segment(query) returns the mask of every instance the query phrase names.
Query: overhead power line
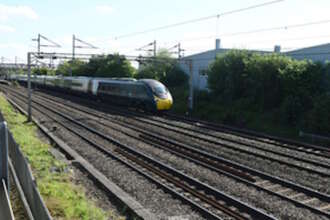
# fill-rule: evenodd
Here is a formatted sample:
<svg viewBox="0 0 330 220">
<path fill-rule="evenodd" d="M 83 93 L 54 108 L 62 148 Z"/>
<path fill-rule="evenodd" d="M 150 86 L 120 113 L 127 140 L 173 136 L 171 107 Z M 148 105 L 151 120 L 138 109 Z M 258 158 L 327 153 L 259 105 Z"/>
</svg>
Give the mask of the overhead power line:
<svg viewBox="0 0 330 220">
<path fill-rule="evenodd" d="M 318 25 L 323 24 L 330 23 L 330 19 L 326 20 L 322 20 L 304 23 L 295 24 L 279 26 L 266 28 L 262 28 L 244 31 L 237 32 L 233 32 L 220 34 L 221 37 L 236 36 L 252 34 L 266 32 L 273 31 L 286 30 L 291 29 L 300 28 L 308 26 Z M 206 39 L 210 39 L 216 37 L 213 35 L 207 35 L 209 36 L 205 36 L 193 38 L 180 39 L 180 41 L 186 41 L 184 42 L 191 41 L 196 41 Z"/>
<path fill-rule="evenodd" d="M 189 20 L 168 25 L 161 26 L 144 30 L 142 31 L 138 31 L 122 35 L 115 37 L 116 40 L 119 39 L 131 37 L 147 33 L 165 29 L 171 28 L 188 24 L 193 23 L 199 22 L 211 19 L 218 18 L 224 16 L 249 10 L 262 7 L 281 2 L 286 1 L 284 0 L 274 0 L 276 1 L 271 1 L 246 7 L 229 11 L 220 13 L 218 14 L 207 16 Z"/>
<path fill-rule="evenodd" d="M 265 28 L 248 31 L 239 32 L 233 33 L 227 33 L 220 35 L 223 36 L 232 36 L 249 34 L 256 33 L 280 30 L 285 30 L 289 29 L 305 27 L 306 26 L 317 25 L 321 24 L 330 23 L 330 19 L 328 20 L 321 20 L 312 22 L 296 24 L 283 26 L 273 27 L 269 28 Z"/>
<path fill-rule="evenodd" d="M 99 48 L 89 43 L 78 38 L 74 35 L 73 34 L 72 41 L 72 59 L 76 58 L 75 57 L 75 49 L 79 48 L 82 49 L 82 48 L 89 49 L 97 49 Z M 82 45 L 76 45 L 76 42 L 78 42 Z"/>
<path fill-rule="evenodd" d="M 153 56 L 156 57 L 157 47 L 157 43 L 155 39 L 154 41 L 137 49 L 136 50 L 138 51 L 142 51 L 153 52 Z M 151 50 L 150 47 L 153 46 L 153 47 Z M 147 49 L 148 48 L 150 49 Z"/>
<path fill-rule="evenodd" d="M 268 42 L 275 42 L 273 41 L 279 42 L 296 41 L 306 40 L 315 39 L 330 38 L 330 37 L 329 33 L 328 35 L 319 35 L 307 36 L 292 38 L 285 38 L 269 39 L 257 41 L 244 41 L 244 43 L 259 43 L 257 44 Z"/>
<path fill-rule="evenodd" d="M 38 34 L 38 37 L 34 39 L 31 40 L 33 41 L 37 41 L 37 45 L 38 53 L 42 52 L 40 51 L 41 47 L 54 47 L 58 48 L 62 46 L 57 43 L 44 36 L 40 34 Z M 45 40 L 48 43 L 46 44 L 41 44 L 41 39 Z"/>
</svg>

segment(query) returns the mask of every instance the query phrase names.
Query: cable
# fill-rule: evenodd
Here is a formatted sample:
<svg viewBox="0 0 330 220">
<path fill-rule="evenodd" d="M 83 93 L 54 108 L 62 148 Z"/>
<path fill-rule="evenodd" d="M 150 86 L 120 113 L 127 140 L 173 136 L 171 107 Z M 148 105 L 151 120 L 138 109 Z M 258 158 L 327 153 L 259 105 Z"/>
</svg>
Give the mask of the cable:
<svg viewBox="0 0 330 220">
<path fill-rule="evenodd" d="M 273 41 L 281 42 L 294 41 L 302 40 L 317 39 L 326 38 L 330 38 L 330 35 L 318 35 L 314 36 L 299 37 L 295 38 L 284 38 L 274 39 L 270 39 L 259 41 L 244 41 L 244 43 L 261 43 Z"/>
<path fill-rule="evenodd" d="M 225 12 L 214 15 L 207 16 L 194 19 L 188 20 L 181 22 L 168 25 L 161 26 L 144 30 L 143 31 L 139 31 L 126 34 L 115 37 L 116 40 L 130 37 L 147 33 L 165 29 L 171 28 L 197 22 L 208 20 L 214 18 L 218 18 L 224 16 L 249 10 L 277 3 L 284 1 L 286 0 L 274 0 L 276 1 L 272 1 L 259 4 L 250 6 L 248 7 L 238 9 Z"/>
<path fill-rule="evenodd" d="M 271 31 L 282 30 L 286 30 L 290 29 L 299 28 L 307 26 L 317 25 L 321 24 L 330 23 L 330 19 L 328 20 L 322 20 L 305 23 L 296 24 L 281 26 L 267 28 L 263 28 L 245 31 L 237 32 L 235 32 L 220 34 L 221 37 L 234 36 L 244 35 L 258 33 Z M 178 41 L 196 41 L 206 39 L 214 38 L 214 35 L 211 35 L 207 36 L 192 38 L 182 39 Z M 167 43 L 178 42 L 176 41 L 172 41 L 170 42 L 165 42 Z"/>
<path fill-rule="evenodd" d="M 330 19 L 328 20 L 323 20 L 306 23 L 295 24 L 293 25 L 281 26 L 277 27 L 267 28 L 258 29 L 250 31 L 246 31 L 233 33 L 229 33 L 221 35 L 222 36 L 231 36 L 242 35 L 256 33 L 271 31 L 276 30 L 285 30 L 293 28 L 299 28 L 307 26 L 322 24 L 326 23 L 330 23 Z"/>
</svg>

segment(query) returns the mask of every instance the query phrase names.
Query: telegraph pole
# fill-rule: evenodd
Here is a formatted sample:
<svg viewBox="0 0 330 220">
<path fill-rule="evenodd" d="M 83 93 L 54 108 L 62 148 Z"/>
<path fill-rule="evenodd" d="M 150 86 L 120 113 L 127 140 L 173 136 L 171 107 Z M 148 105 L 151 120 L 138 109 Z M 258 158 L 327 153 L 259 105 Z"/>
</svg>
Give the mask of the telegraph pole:
<svg viewBox="0 0 330 220">
<path fill-rule="evenodd" d="M 38 35 L 37 41 L 38 45 L 38 54 L 40 54 L 40 39 L 41 35 L 39 33 Z"/>
<path fill-rule="evenodd" d="M 72 44 L 72 60 L 74 60 L 75 56 L 75 47 L 76 49 L 75 43 L 76 39 L 74 34 L 73 33 Z"/>
<path fill-rule="evenodd" d="M 178 54 L 178 59 L 179 59 L 183 56 L 180 54 L 183 54 L 181 53 L 185 51 L 185 50 L 181 48 L 181 44 L 179 43 L 175 45 L 174 46 L 167 49 L 170 53 L 174 54 Z M 171 52 L 171 50 L 174 50 L 172 49 L 177 49 L 177 51 Z"/>
<path fill-rule="evenodd" d="M 75 58 L 75 54 L 76 56 L 75 52 L 76 48 L 80 48 L 93 49 L 97 49 L 99 48 L 95 46 L 82 40 L 78 38 L 73 34 L 72 41 L 72 62 Z M 72 76 L 72 70 L 70 66 L 70 76 Z M 76 45 L 76 41 L 77 41 L 81 44 L 83 45 Z"/>
<path fill-rule="evenodd" d="M 28 122 L 31 122 L 32 121 L 32 117 L 31 115 L 32 111 L 31 104 L 31 54 L 29 51 L 27 55 L 28 72 Z"/>
<path fill-rule="evenodd" d="M 78 38 L 73 34 L 72 43 L 72 60 L 76 59 L 75 58 L 75 49 L 78 48 L 94 49 L 98 49 L 99 48 L 95 46 L 82 40 Z M 81 44 L 83 45 L 76 45 L 76 41 L 80 43 Z"/>
<path fill-rule="evenodd" d="M 188 113 L 191 114 L 193 109 L 194 93 L 194 84 L 193 65 L 193 61 L 194 60 L 190 59 L 188 60 L 187 60 L 189 68 L 190 77 L 189 78 L 189 90 L 188 107 Z"/>
<path fill-rule="evenodd" d="M 156 40 L 154 40 L 153 45 L 153 52 L 155 58 L 156 56 L 156 51 L 157 53 L 156 49 L 157 50 L 156 44 Z"/>
<path fill-rule="evenodd" d="M 135 50 L 140 51 L 152 52 L 153 57 L 155 58 L 157 54 L 157 45 L 156 47 L 157 43 L 155 39 L 154 41 L 148 44 L 137 49 Z M 153 46 L 153 47 L 151 50 L 150 47 Z"/>
<path fill-rule="evenodd" d="M 180 60 L 181 56 L 181 45 L 182 44 L 178 43 L 178 57 Z"/>
<path fill-rule="evenodd" d="M 31 40 L 33 41 L 37 41 L 37 48 L 38 56 L 40 55 L 41 51 L 41 47 L 57 47 L 57 48 L 61 47 L 60 45 L 51 40 L 44 36 L 39 33 L 37 38 Z M 49 44 L 41 44 L 41 39 L 45 40 Z"/>
</svg>

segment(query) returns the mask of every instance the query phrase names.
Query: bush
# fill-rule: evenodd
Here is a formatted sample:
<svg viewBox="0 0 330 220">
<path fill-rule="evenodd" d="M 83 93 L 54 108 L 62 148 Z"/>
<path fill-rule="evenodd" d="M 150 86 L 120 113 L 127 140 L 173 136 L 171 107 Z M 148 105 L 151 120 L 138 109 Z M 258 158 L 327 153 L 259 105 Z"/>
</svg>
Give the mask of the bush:
<svg viewBox="0 0 330 220">
<path fill-rule="evenodd" d="M 77 59 L 70 61 L 66 61 L 58 66 L 56 70 L 56 74 L 58 75 L 67 76 L 77 76 L 82 75 L 86 66 L 85 66 L 86 64 L 82 61 L 78 59 Z"/>
<path fill-rule="evenodd" d="M 130 63 L 125 57 L 118 54 L 108 55 L 97 56 L 93 57 L 86 63 L 78 59 L 71 61 L 67 61 L 62 64 L 58 66 L 56 74 L 60 75 L 69 76 L 72 72 L 72 76 L 78 76 L 101 77 L 133 77 L 135 70 Z"/>
<path fill-rule="evenodd" d="M 305 119 L 305 125 L 307 129 L 313 132 L 319 133 L 321 134 L 330 135 L 330 116 L 329 112 L 330 108 L 330 94 L 325 94 L 315 98 L 314 103 L 314 107 L 307 115 Z"/>
<path fill-rule="evenodd" d="M 171 58 L 169 53 L 165 50 L 160 50 L 155 59 L 151 59 L 144 62 L 146 63 L 141 64 L 139 69 L 135 77 L 138 78 L 149 78 L 158 80 L 162 82 L 167 86 L 173 87 L 185 85 L 188 81 L 188 77 L 181 69 L 173 58 Z"/>
<path fill-rule="evenodd" d="M 314 63 L 310 61 L 299 61 L 283 56 L 276 54 L 258 54 L 245 51 L 231 51 L 217 58 L 210 66 L 208 72 L 209 87 L 216 101 L 226 109 L 230 109 L 230 112 L 224 114 L 223 120 L 229 122 L 236 123 L 239 118 L 240 110 L 264 114 L 268 112 L 277 112 L 276 117 L 282 118 L 282 123 L 292 126 L 300 126 L 305 125 L 316 131 L 329 131 L 327 124 L 328 117 L 325 109 L 329 110 L 328 102 L 322 101 L 319 99 L 328 100 L 326 95 L 330 90 L 330 64 Z M 321 122 L 321 117 L 326 120 Z"/>
<path fill-rule="evenodd" d="M 31 72 L 33 73 L 31 74 L 40 75 L 48 75 L 48 73 L 49 69 L 45 67 L 42 67 L 38 68 L 33 68 Z"/>
<path fill-rule="evenodd" d="M 168 68 L 165 73 L 160 79 L 165 85 L 170 86 L 182 86 L 188 82 L 188 76 L 182 71 L 178 65 L 175 64 Z"/>
<path fill-rule="evenodd" d="M 247 76 L 245 65 L 247 60 L 250 55 L 249 53 L 240 51 L 232 51 L 221 57 L 217 57 L 216 61 L 211 64 L 208 73 L 208 83 L 209 87 L 213 92 L 222 96 L 227 100 L 231 101 L 242 96 L 242 92 L 244 89 L 244 85 L 243 81 Z"/>
<path fill-rule="evenodd" d="M 140 67 L 140 68 L 137 72 L 134 77 L 138 79 L 155 79 L 159 80 L 157 76 L 156 75 L 155 71 L 154 71 L 152 66 L 146 66 L 144 67 Z"/>
<path fill-rule="evenodd" d="M 291 96 L 286 97 L 286 98 L 282 104 L 281 109 L 283 120 L 284 123 L 286 123 L 290 125 L 297 125 L 299 121 L 301 114 L 302 116 L 302 111 L 303 103 L 299 97 L 291 95 Z"/>
</svg>

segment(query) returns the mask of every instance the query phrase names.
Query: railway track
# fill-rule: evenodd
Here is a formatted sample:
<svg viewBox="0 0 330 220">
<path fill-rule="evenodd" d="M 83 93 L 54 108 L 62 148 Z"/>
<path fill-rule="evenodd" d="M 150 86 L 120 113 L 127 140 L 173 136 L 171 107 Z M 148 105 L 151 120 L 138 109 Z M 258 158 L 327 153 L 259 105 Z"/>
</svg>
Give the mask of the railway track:
<svg viewBox="0 0 330 220">
<path fill-rule="evenodd" d="M 322 157 L 330 158 L 330 147 L 324 147 L 292 140 L 284 138 L 281 138 L 254 131 L 238 128 L 226 125 L 219 124 L 197 119 L 181 116 L 169 113 L 166 113 L 164 116 L 169 119 L 174 120 L 178 120 L 189 124 L 205 130 L 209 130 L 222 132 L 231 134 L 246 138 L 268 144 L 274 145 L 279 147 L 291 149 L 302 152 L 315 155 Z"/>
<path fill-rule="evenodd" d="M 40 112 L 63 127 L 98 149 L 112 158 L 118 160 L 156 184 L 192 206 L 209 219 L 221 219 L 218 215 L 220 213 L 225 214 L 235 219 L 273 219 L 275 218 L 233 198 L 185 174 L 155 160 L 154 159 L 135 150 L 131 147 L 121 143 L 114 139 L 86 125 L 80 121 L 78 121 L 60 112 L 48 107 L 41 103 L 38 103 L 38 107 L 35 106 L 34 109 Z M 110 150 L 105 146 L 98 144 L 97 141 L 86 137 L 62 120 L 64 119 L 108 141 L 117 146 L 114 150 Z M 16 100 L 20 100 L 21 104 L 25 104 L 25 100 L 21 97 L 12 95 Z M 62 119 L 52 116 L 45 112 L 45 109 L 53 114 L 55 114 L 62 118 Z"/>
<path fill-rule="evenodd" d="M 201 130 L 190 128 L 180 125 L 174 124 L 165 120 L 160 119 L 156 117 L 149 116 L 149 117 L 142 117 L 142 115 L 136 112 L 130 112 L 123 110 L 117 111 L 109 110 L 112 112 L 119 114 L 136 121 L 143 123 L 147 123 L 153 126 L 155 126 L 185 135 L 192 138 L 196 138 L 202 141 L 208 142 L 212 144 L 219 145 L 241 152 L 246 153 L 254 154 L 255 156 L 259 156 L 265 159 L 272 159 L 266 155 L 249 151 L 245 151 L 234 147 L 230 145 L 226 144 L 219 143 L 216 139 L 223 141 L 226 143 L 232 143 L 252 149 L 258 150 L 262 152 L 269 153 L 276 155 L 280 157 L 284 157 L 288 159 L 292 159 L 300 163 L 306 163 L 308 168 L 308 164 L 318 166 L 322 168 L 329 169 L 330 167 L 330 163 L 323 163 L 315 159 L 304 158 L 304 155 L 300 155 L 296 156 L 296 152 L 301 152 L 307 155 L 314 155 L 320 158 L 329 159 L 330 157 L 330 150 L 326 148 L 322 147 L 314 146 L 316 148 L 312 149 L 310 145 L 304 145 L 299 147 L 285 144 L 278 143 L 273 140 L 267 140 L 258 138 L 251 136 L 251 140 L 247 138 L 250 138 L 245 133 L 237 134 L 237 137 L 243 137 L 247 140 L 235 139 L 226 137 L 218 134 L 214 134 L 208 130 Z M 249 141 L 253 140 L 261 142 L 259 143 L 264 143 L 268 144 L 267 148 L 258 146 L 257 143 L 249 143 Z M 282 152 L 275 149 L 276 147 L 286 149 L 290 149 L 290 152 Z M 197 122 L 197 125 L 205 127 L 205 126 Z M 109 111 L 108 108 L 103 110 Z M 210 140 L 209 137 L 214 139 Z M 205 137 L 197 136 L 201 135 Z M 299 166 L 295 167 L 299 169 Z M 321 175 L 323 173 L 318 173 Z M 310 148 L 306 147 L 310 146 Z M 229 131 L 222 131 L 225 132 Z"/>
<path fill-rule="evenodd" d="M 253 155 L 281 163 L 285 163 L 290 166 L 305 170 L 311 172 L 314 170 L 300 166 L 296 166 L 296 165 L 292 163 L 288 163 L 285 161 L 272 158 L 263 154 L 253 152 L 246 150 L 241 149 L 234 146 L 222 143 L 215 140 L 211 140 L 207 138 L 201 137 L 185 131 L 175 129 L 153 122 L 148 122 L 143 119 L 137 118 L 133 119 L 142 123 L 148 123 L 151 125 L 163 128 L 189 137 L 194 138 L 217 145 L 239 151 L 245 153 L 253 154 Z M 214 138 L 218 138 L 222 140 L 243 146 L 252 148 L 269 153 L 283 157 L 292 160 L 292 159 L 299 162 L 314 165 L 326 169 L 330 169 L 330 164 L 326 163 L 323 163 L 319 161 L 309 159 L 301 158 L 297 156 L 290 154 L 275 151 L 271 149 L 267 149 L 260 147 L 247 143 L 243 143 L 239 141 L 232 140 L 222 137 L 213 136 Z M 327 177 L 330 177 L 329 173 L 313 171 L 316 172 L 320 175 Z M 211 135 L 205 132 L 199 132 L 206 136 L 211 136 Z M 126 117 L 130 117 L 130 115 L 125 115 Z"/>
<path fill-rule="evenodd" d="M 193 134 L 183 130 L 179 130 L 174 128 L 168 127 L 158 123 L 144 120 L 144 119 L 133 117 L 129 114 L 126 114 L 123 112 L 116 113 L 122 115 L 133 120 L 140 122 L 140 124 L 135 124 L 134 127 L 139 127 L 145 130 L 149 129 L 143 125 L 147 123 L 153 126 L 158 127 L 189 137 L 193 139 L 197 139 L 214 145 L 227 148 L 238 152 L 257 157 L 274 162 L 287 165 L 287 166 L 291 167 L 308 172 L 317 174 L 325 178 L 330 178 L 330 164 L 321 162 L 320 161 L 302 158 L 293 154 L 289 154 L 275 151 L 271 149 L 267 149 L 238 141 L 222 138 L 222 140 L 226 140 L 228 143 L 219 142 L 218 140 L 211 139 L 205 138 L 207 137 L 196 136 Z M 186 141 L 176 139 L 176 138 L 163 133 L 162 135 L 169 139 L 173 139 L 198 148 L 202 149 L 200 145 L 192 144 Z M 66 102 L 65 105 L 69 106 L 77 110 L 86 112 L 90 112 L 90 109 L 87 109 L 81 106 L 78 107 Z M 260 150 L 262 152 L 257 152 L 242 148 L 232 144 L 235 144 Z M 266 153 L 271 153 L 282 158 L 274 158 Z M 45 99 L 56 101 L 56 100 L 50 97 L 44 97 Z M 107 120 L 110 118 L 102 117 Z M 208 133 L 203 132 L 204 136 Z"/>
<path fill-rule="evenodd" d="M 123 114 L 123 115 L 128 116 L 126 115 L 141 117 L 145 120 L 145 119 L 149 119 L 160 124 L 164 124 L 170 126 L 194 132 L 211 137 L 229 140 L 218 134 L 213 134 L 215 131 L 232 135 L 261 143 L 267 144 L 272 146 L 284 149 L 290 149 L 295 151 L 313 155 L 325 158 L 330 158 L 330 148 L 305 143 L 278 137 L 272 136 L 265 134 L 244 129 L 237 128 L 225 125 L 218 124 L 204 121 L 181 116 L 176 115 L 168 113 L 162 114 L 162 118 L 158 117 L 144 113 L 130 111 L 112 106 L 105 106 L 100 108 L 100 109 L 111 112 Z M 177 123 L 178 121 L 186 123 L 192 126 L 193 128 L 181 125 Z M 78 102 L 84 102 L 81 98 Z M 171 120 L 164 120 L 163 121 L 164 117 Z M 90 106 L 90 103 L 86 102 L 85 103 Z M 250 145 L 251 147 L 255 147 L 255 145 Z M 72 99 L 72 95 L 70 98 Z"/>
<path fill-rule="evenodd" d="M 113 106 L 106 105 L 105 107 L 101 107 L 100 109 L 112 112 L 118 113 L 118 112 L 122 113 L 150 119 L 157 122 L 179 128 L 192 131 L 198 133 L 205 134 L 211 137 L 221 138 L 221 136 L 212 134 L 208 131 L 217 131 L 223 133 L 231 134 L 240 137 L 246 138 L 250 140 L 254 140 L 258 142 L 273 145 L 279 147 L 279 148 L 290 149 L 308 154 L 311 154 L 322 157 L 330 158 L 330 148 L 305 143 L 283 138 L 273 136 L 262 133 L 234 127 L 205 121 L 182 116 L 176 115 L 169 113 L 163 113 L 161 116 L 163 117 L 155 117 L 153 114 L 135 112 Z M 189 128 L 172 122 L 178 122 L 178 121 L 186 123 L 194 127 L 196 127 L 199 129 L 193 128 Z M 83 102 L 90 106 L 90 102 L 85 102 L 81 98 L 78 102 Z M 169 119 L 171 120 L 161 120 L 165 118 Z M 72 99 L 72 95 L 70 98 Z"/>
<path fill-rule="evenodd" d="M 306 208 L 315 213 L 330 217 L 330 198 L 329 196 L 291 182 L 258 171 L 207 153 L 178 142 L 164 138 L 162 134 L 159 134 L 148 132 L 144 129 L 129 125 L 125 123 L 112 120 L 112 122 L 129 128 L 140 133 L 139 137 L 134 137 L 133 135 L 126 132 L 125 134 L 150 144 L 154 146 L 170 152 L 184 158 L 203 166 L 235 179 L 236 180 L 257 188 L 271 194 L 291 202 L 300 207 Z M 84 108 L 77 109 L 78 110 L 97 117 L 102 117 L 107 120 L 111 120 L 107 117 L 84 110 Z M 61 106 L 61 108 L 65 108 L 65 106 Z"/>
</svg>

